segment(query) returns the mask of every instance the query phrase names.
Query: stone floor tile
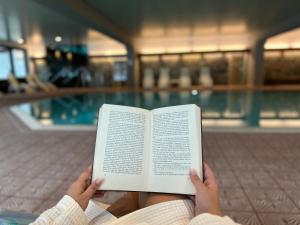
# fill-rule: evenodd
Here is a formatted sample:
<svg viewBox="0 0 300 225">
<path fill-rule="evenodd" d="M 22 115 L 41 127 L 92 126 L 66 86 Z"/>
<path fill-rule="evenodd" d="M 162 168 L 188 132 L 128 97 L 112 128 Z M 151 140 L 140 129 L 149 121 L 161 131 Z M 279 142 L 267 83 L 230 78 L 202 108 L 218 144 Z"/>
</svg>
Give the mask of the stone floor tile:
<svg viewBox="0 0 300 225">
<path fill-rule="evenodd" d="M 238 210 L 247 211 L 253 211 L 252 207 L 251 207 L 250 203 L 247 198 L 242 189 L 238 188 L 230 188 L 226 189 L 219 189 L 220 200 L 221 208 L 224 210 Z"/>
<path fill-rule="evenodd" d="M 278 184 L 285 190 L 293 189 L 297 189 L 300 190 L 300 180 L 292 179 L 294 180 L 288 179 L 283 179 L 279 181 L 278 180 Z"/>
<path fill-rule="evenodd" d="M 272 178 L 275 180 L 279 183 L 283 180 L 300 180 L 300 172 L 295 169 L 292 169 L 287 172 L 286 171 L 282 171 L 275 169 L 277 170 L 272 170 L 267 172 L 272 176 Z"/>
<path fill-rule="evenodd" d="M 237 178 L 234 177 L 230 178 L 232 177 L 225 178 L 227 177 L 221 177 L 217 179 L 217 183 L 220 189 L 221 188 L 240 188 L 241 186 L 238 181 Z"/>
<path fill-rule="evenodd" d="M 228 159 L 228 160 L 232 169 L 236 171 L 253 171 L 253 169 L 261 167 L 261 166 L 257 161 L 255 158 L 251 157 L 246 158 L 244 157 L 234 157 L 230 159 Z"/>
<path fill-rule="evenodd" d="M 207 163 L 213 171 L 220 170 L 224 170 L 229 168 L 229 166 L 226 160 L 226 159 L 223 158 L 223 157 L 219 157 L 212 160 L 213 161 L 208 161 Z"/>
<path fill-rule="evenodd" d="M 261 161 L 261 163 L 266 170 L 269 171 L 279 171 L 288 173 L 289 171 L 293 171 L 295 168 L 288 161 L 282 160 L 284 159 L 278 160 L 270 159 L 270 161 Z"/>
<path fill-rule="evenodd" d="M 300 215 L 294 214 L 271 214 L 267 213 L 269 214 L 259 214 L 259 217 L 262 221 L 264 225 L 296 225 L 300 224 Z"/>
<path fill-rule="evenodd" d="M 34 212 L 35 208 L 43 201 L 41 200 L 39 200 L 24 198 L 11 197 L 9 198 L 3 202 L 0 203 L 0 208 L 10 210 L 19 211 L 30 212 L 30 213 Z"/>
<path fill-rule="evenodd" d="M 72 183 L 74 181 L 67 181 L 62 184 L 62 185 L 57 188 L 57 191 L 53 192 L 49 197 L 49 200 L 54 200 L 58 201 L 66 194 L 69 187 Z"/>
<path fill-rule="evenodd" d="M 280 152 L 274 149 L 270 149 L 269 148 L 265 149 L 256 149 L 252 151 L 251 152 L 252 155 L 258 159 L 261 158 L 265 158 L 280 159 L 278 158 L 282 157 L 280 153 L 279 155 Z"/>
<path fill-rule="evenodd" d="M 29 182 L 29 179 L 22 178 L 10 177 L 5 177 L 7 178 L 2 178 L 0 182 L 0 195 L 6 196 L 10 196 L 14 195 L 17 191 L 19 191 L 22 186 L 23 188 L 23 185 Z"/>
<path fill-rule="evenodd" d="M 263 225 L 255 213 L 251 212 L 246 212 L 228 211 L 224 211 L 224 215 L 228 216 L 233 220 L 238 223 L 244 225 Z"/>
<path fill-rule="evenodd" d="M 14 194 L 16 195 L 13 196 L 19 197 L 23 197 L 27 198 L 29 197 L 33 199 L 47 199 L 52 193 L 57 191 L 59 186 L 64 182 L 61 180 L 56 180 L 35 178 L 25 185 L 21 190 Z"/>
<path fill-rule="evenodd" d="M 279 189 L 245 189 L 245 191 L 250 201 L 254 208 L 257 212 L 269 212 L 296 213 L 300 213 L 299 209 L 296 206 L 290 199 L 288 195 L 281 190 Z"/>
<path fill-rule="evenodd" d="M 228 166 L 228 168 L 224 170 L 220 170 L 214 171 L 214 172 L 216 179 L 223 178 L 234 179 L 235 177 L 235 176 L 231 169 Z"/>
<path fill-rule="evenodd" d="M 5 196 L 0 195 L 0 203 L 3 202 L 8 199 L 8 198 L 9 197 Z"/>
<path fill-rule="evenodd" d="M 270 175 L 264 172 L 252 173 L 254 172 L 246 171 L 248 172 L 237 173 L 238 179 L 240 183 L 243 188 L 279 188 L 277 184 Z"/>
<path fill-rule="evenodd" d="M 285 158 L 290 159 L 296 159 L 294 158 L 300 159 L 300 152 L 299 148 L 289 148 L 291 149 L 286 149 L 284 150 L 284 154 L 282 154 Z"/>
<path fill-rule="evenodd" d="M 58 201 L 54 200 L 45 200 L 47 201 L 43 201 L 34 211 L 34 213 L 39 214 L 43 213 L 46 210 L 51 208 L 56 205 Z"/>
<path fill-rule="evenodd" d="M 296 205 L 300 210 L 300 191 L 298 187 L 297 189 L 293 189 L 287 190 L 289 189 L 285 190 L 285 191 L 290 198 Z"/>
</svg>

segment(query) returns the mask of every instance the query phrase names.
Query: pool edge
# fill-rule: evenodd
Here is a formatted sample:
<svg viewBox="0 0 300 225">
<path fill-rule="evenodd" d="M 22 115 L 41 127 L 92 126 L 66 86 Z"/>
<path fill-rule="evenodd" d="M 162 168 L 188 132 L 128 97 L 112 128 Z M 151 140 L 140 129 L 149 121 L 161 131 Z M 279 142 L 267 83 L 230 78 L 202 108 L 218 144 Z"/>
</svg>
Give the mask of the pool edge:
<svg viewBox="0 0 300 225">
<path fill-rule="evenodd" d="M 31 130 L 36 130 L 51 131 L 55 130 L 62 131 L 96 131 L 96 125 L 48 125 L 46 126 L 39 123 L 39 122 L 29 115 L 21 111 L 18 107 L 19 106 L 11 106 L 9 108 L 12 113 Z M 214 133 L 212 132 L 219 133 L 300 133 L 300 128 L 264 128 L 242 127 L 236 128 L 234 127 L 203 127 L 203 132 Z"/>
</svg>

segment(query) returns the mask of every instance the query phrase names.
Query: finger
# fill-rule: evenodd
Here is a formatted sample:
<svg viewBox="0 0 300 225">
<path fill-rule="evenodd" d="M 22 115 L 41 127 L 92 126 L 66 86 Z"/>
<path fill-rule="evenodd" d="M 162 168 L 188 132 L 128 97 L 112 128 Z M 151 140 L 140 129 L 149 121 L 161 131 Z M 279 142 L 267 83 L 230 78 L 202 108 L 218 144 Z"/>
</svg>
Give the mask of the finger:
<svg viewBox="0 0 300 225">
<path fill-rule="evenodd" d="M 201 191 L 204 187 L 204 184 L 203 183 L 197 174 L 197 172 L 193 169 L 191 169 L 189 174 L 192 182 L 197 192 Z"/>
<path fill-rule="evenodd" d="M 212 185 L 216 187 L 217 185 L 216 179 L 214 174 L 210 167 L 205 163 L 204 162 L 204 167 L 205 179 L 205 183 L 209 184 L 207 185 Z"/>
<path fill-rule="evenodd" d="M 91 183 L 91 184 L 83 194 L 86 199 L 91 199 L 97 190 L 101 185 L 104 181 L 102 178 L 102 180 L 100 179 L 96 179 L 95 181 Z"/>
<path fill-rule="evenodd" d="M 92 167 L 90 165 L 85 171 L 81 173 L 81 174 L 77 180 L 82 186 L 86 187 L 87 185 L 87 181 L 90 179 L 92 171 Z"/>
</svg>

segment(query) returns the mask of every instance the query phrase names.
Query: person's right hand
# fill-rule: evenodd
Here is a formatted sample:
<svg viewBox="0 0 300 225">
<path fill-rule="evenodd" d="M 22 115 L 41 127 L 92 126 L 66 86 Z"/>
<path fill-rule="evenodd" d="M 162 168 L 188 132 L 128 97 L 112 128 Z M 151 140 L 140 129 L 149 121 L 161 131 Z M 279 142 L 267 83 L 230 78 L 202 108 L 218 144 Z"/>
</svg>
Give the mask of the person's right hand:
<svg viewBox="0 0 300 225">
<path fill-rule="evenodd" d="M 221 212 L 219 200 L 218 189 L 215 177 L 212 171 L 206 163 L 204 165 L 205 182 L 203 183 L 197 174 L 195 170 L 191 170 L 190 173 L 190 177 L 196 191 L 196 195 L 194 199 L 195 207 L 195 216 L 196 216 L 203 213 L 208 213 L 220 216 L 222 216 L 222 212 Z"/>
</svg>

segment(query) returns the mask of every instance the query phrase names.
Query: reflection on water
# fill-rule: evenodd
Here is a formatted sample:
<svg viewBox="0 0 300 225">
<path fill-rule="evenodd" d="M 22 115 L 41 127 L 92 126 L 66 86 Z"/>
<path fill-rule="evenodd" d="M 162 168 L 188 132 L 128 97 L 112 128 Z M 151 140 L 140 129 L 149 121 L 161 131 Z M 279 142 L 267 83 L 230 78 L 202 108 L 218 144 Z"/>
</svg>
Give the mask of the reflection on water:
<svg viewBox="0 0 300 225">
<path fill-rule="evenodd" d="M 20 109 L 34 117 L 44 125 L 89 125 L 96 124 L 98 111 L 99 107 L 104 103 L 133 106 L 150 109 L 167 106 L 185 104 L 196 104 L 202 108 L 203 122 L 203 126 L 226 127 L 296 127 L 300 128 L 300 92 L 231 92 L 193 91 L 191 92 L 178 92 L 174 93 L 164 92 L 155 93 L 151 92 L 139 93 L 99 93 L 79 95 L 39 101 L 33 103 L 20 105 Z"/>
</svg>

